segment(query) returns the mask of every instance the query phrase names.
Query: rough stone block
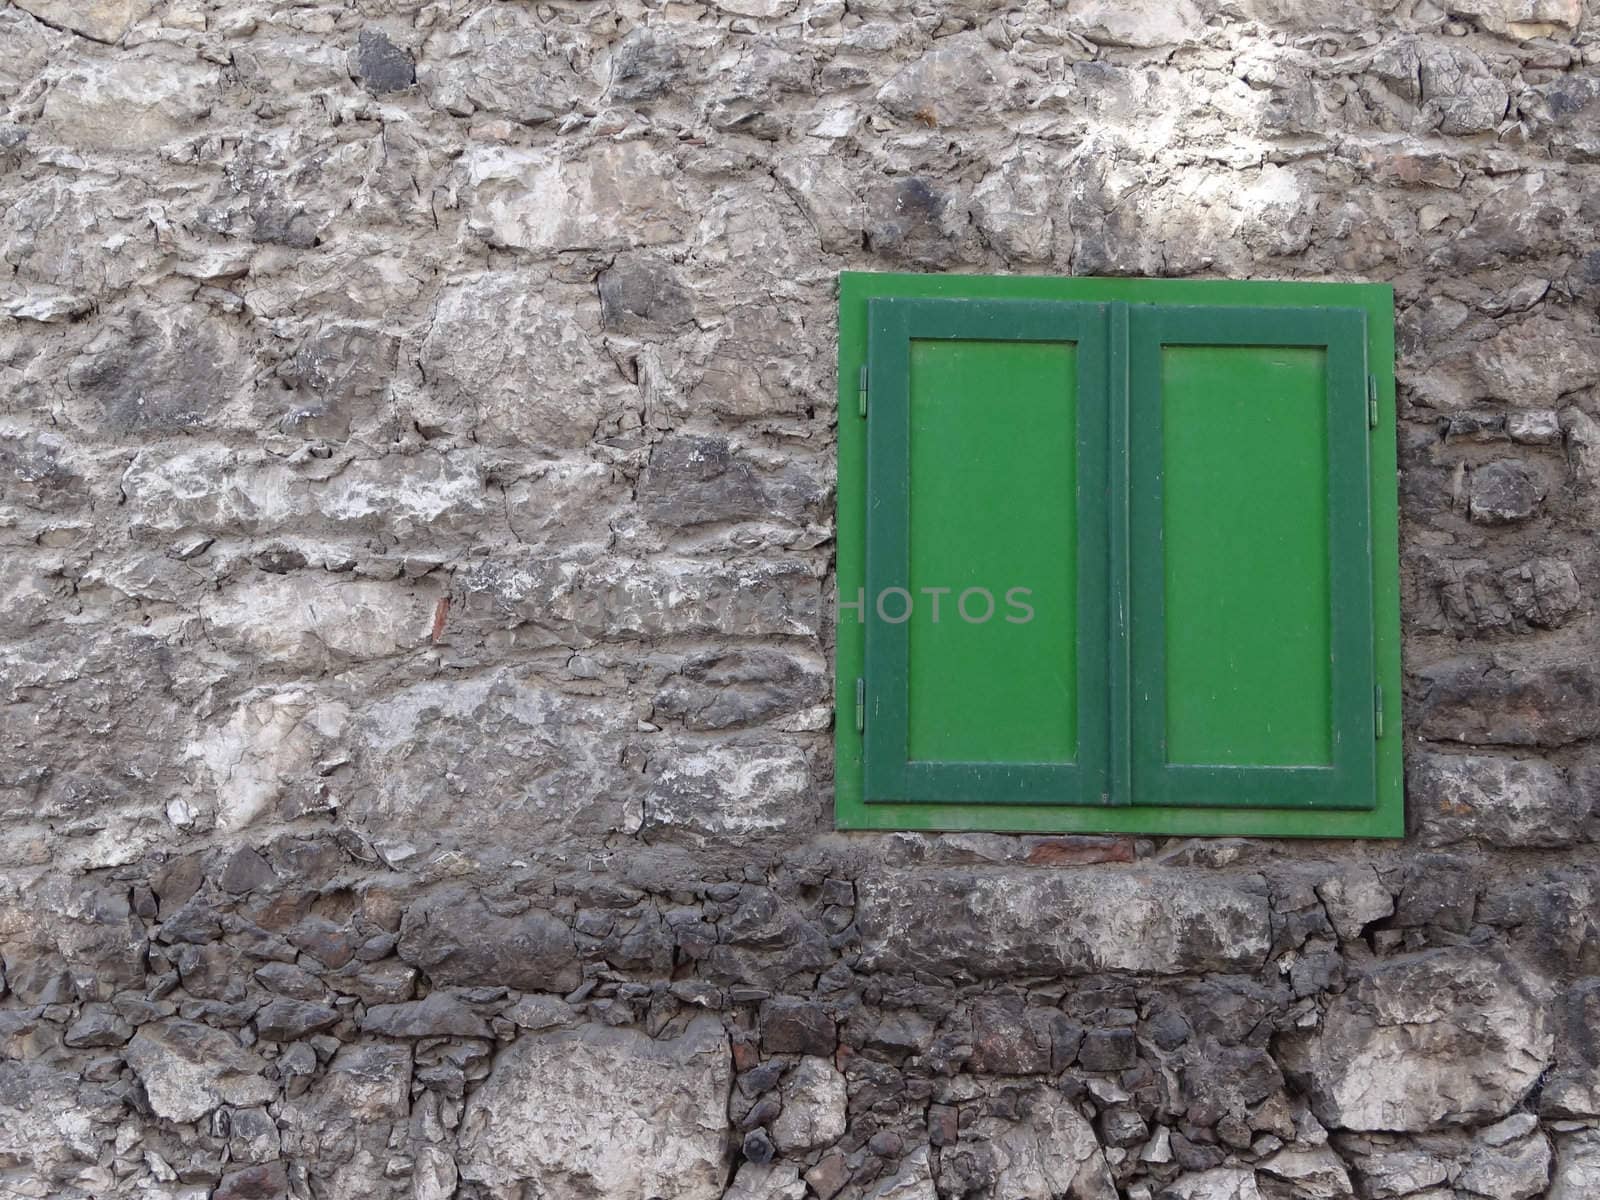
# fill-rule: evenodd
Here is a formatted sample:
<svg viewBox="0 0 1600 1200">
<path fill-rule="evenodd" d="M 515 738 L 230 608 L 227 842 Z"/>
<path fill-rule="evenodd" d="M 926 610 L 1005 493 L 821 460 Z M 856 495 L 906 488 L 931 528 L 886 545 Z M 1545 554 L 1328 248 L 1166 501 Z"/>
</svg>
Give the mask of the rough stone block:
<svg viewBox="0 0 1600 1200">
<path fill-rule="evenodd" d="M 193 129 L 198 121 L 209 113 L 216 98 L 219 70 L 184 57 L 150 54 L 148 50 L 140 57 L 128 55 L 107 59 L 84 59 L 55 84 L 46 98 L 42 132 L 56 142 L 77 148 L 116 151 L 145 151 Z"/>
<path fill-rule="evenodd" d="M 412 1051 L 409 1045 L 377 1044 L 346 1044 L 336 1052 L 316 1090 L 314 1102 L 323 1120 L 343 1120 L 372 1121 L 405 1118 L 410 1110 L 412 1067 Z"/>
<path fill-rule="evenodd" d="M 523 446 L 550 451 L 586 446 L 638 393 L 603 349 L 599 339 L 601 310 L 594 288 L 555 284 L 535 273 L 492 271 L 452 281 L 439 294 L 421 351 L 421 364 L 435 403 L 418 413 L 422 421 L 489 446 Z"/>
<path fill-rule="evenodd" d="M 1584 1200 L 1600 1191 L 1600 1131 L 1582 1130 L 1558 1138 L 1555 1166 L 1545 1200 Z"/>
<path fill-rule="evenodd" d="M 1474 469 L 1471 473 L 1468 488 L 1468 515 L 1473 522 L 1491 525 L 1507 525 L 1526 520 L 1537 512 L 1548 491 L 1543 481 L 1527 464 L 1514 460 L 1499 460 Z"/>
<path fill-rule="evenodd" d="M 570 992 L 581 979 L 571 931 L 564 921 L 534 908 L 515 916 L 501 916 L 491 912 L 477 895 L 450 889 L 413 904 L 404 917 L 398 949 L 400 956 L 442 984 L 501 984 L 529 991 Z"/>
<path fill-rule="evenodd" d="M 915 122 L 931 128 L 954 128 L 990 118 L 1003 104 L 1009 72 L 1003 56 L 976 32 L 944 39 L 898 73 L 878 91 L 877 100 L 889 112 L 904 122 Z"/>
<path fill-rule="evenodd" d="M 802 1153 L 829 1145 L 844 1135 L 847 1127 L 847 1095 L 845 1079 L 826 1058 L 807 1056 L 782 1080 L 781 1091 L 783 1107 L 771 1130 L 773 1143 L 780 1152 L 787 1154 Z"/>
<path fill-rule="evenodd" d="M 1555 847 L 1578 840 L 1588 808 L 1586 799 L 1569 787 L 1562 771 L 1543 761 L 1469 755 L 1457 756 L 1417 753 L 1408 767 L 1408 812 L 1425 845 L 1443 846 L 1474 838 L 1498 846 Z"/>
<path fill-rule="evenodd" d="M 187 1020 L 166 1020 L 143 1026 L 122 1052 L 143 1085 L 153 1111 L 163 1119 L 181 1123 L 199 1120 L 221 1105 L 247 1106 L 269 1102 L 277 1096 L 277 1087 L 263 1075 L 267 1064 L 256 1054 L 245 1049 L 230 1034 Z"/>
<path fill-rule="evenodd" d="M 795 746 L 743 744 L 736 748 L 668 745 L 654 751 L 650 777 L 642 797 L 641 828 L 653 840 L 720 840 L 769 837 L 804 832 L 816 827 L 820 815 L 805 754 Z"/>
<path fill-rule="evenodd" d="M 1331 1129 L 1370 1131 L 1419 1131 L 1498 1119 L 1513 1111 L 1550 1063 L 1553 1040 L 1544 1009 L 1545 1000 L 1507 966 L 1474 950 L 1463 948 L 1434 950 L 1380 961 L 1331 1003 L 1319 1030 L 1287 1039 L 1283 1057 L 1290 1076 L 1309 1091 L 1318 1120 Z"/>
<path fill-rule="evenodd" d="M 609 251 L 679 241 L 691 227 L 690 211 L 673 159 L 643 140 L 598 145 L 573 156 L 520 148 L 476 147 L 466 158 L 472 230 L 496 247 L 536 252 L 587 250 Z"/>
<path fill-rule="evenodd" d="M 1527 664 L 1499 656 L 1450 659 L 1416 671 L 1423 686 L 1419 725 L 1423 736 L 1434 740 L 1506 746 L 1563 746 L 1600 734 L 1600 675 L 1586 663 Z"/>
<path fill-rule="evenodd" d="M 490 1187 L 564 1196 L 576 1200 L 661 1196 L 682 1200 L 720 1200 L 726 1179 L 727 1100 L 732 1068 L 726 1035 L 716 1018 L 696 1018 L 680 1037 L 653 1040 L 638 1030 L 587 1026 L 579 1030 L 526 1034 L 498 1053 L 491 1074 L 471 1095 L 462 1120 L 459 1161 L 461 1178 Z"/>
<path fill-rule="evenodd" d="M 857 918 L 862 938 L 864 965 L 871 969 L 910 969 L 988 977 L 1020 974 L 1077 975 L 1116 970 L 1160 974 L 1250 969 L 1261 964 L 1271 943 L 1268 898 L 1224 877 L 1198 872 L 1153 872 L 1070 869 L 1051 872 L 1027 870 L 893 872 L 859 880 Z"/>
</svg>

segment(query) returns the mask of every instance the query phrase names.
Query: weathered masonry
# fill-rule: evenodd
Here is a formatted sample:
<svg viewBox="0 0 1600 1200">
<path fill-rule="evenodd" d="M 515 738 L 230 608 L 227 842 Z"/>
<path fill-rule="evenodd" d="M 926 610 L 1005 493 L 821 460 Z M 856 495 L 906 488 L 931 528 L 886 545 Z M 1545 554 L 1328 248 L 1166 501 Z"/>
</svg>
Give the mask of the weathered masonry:
<svg viewBox="0 0 1600 1200">
<path fill-rule="evenodd" d="M 875 0 L 242 2 L 10 0 L 0 12 L 0 1196 L 79 1200 L 646 1200 L 1527 1200 L 1600 1194 L 1600 940 L 1597 936 L 1600 520 L 1600 15 L 1592 0 Z M 1055 301 L 1168 305 L 1178 290 L 1298 284 L 1393 291 L 1394 428 L 1370 447 L 1395 456 L 1398 669 L 1382 737 L 1404 786 L 1404 837 L 1309 837 L 1362 830 L 1158 824 L 1024 830 L 841 829 L 834 807 L 857 714 L 832 669 L 855 635 L 847 476 L 859 379 L 837 377 L 841 307 L 866 275 L 1110 289 Z M 1038 602 L 996 578 L 949 630 L 991 630 Z M 906 739 L 966 734 L 914 698 Z M 1175 734 L 1198 764 L 1218 753 L 1198 716 Z M 1061 429 L 1024 418 L 1010 436 L 1041 450 Z M 1270 438 L 1240 438 L 1239 459 L 1273 463 Z M 1280 757 L 1323 753 L 1303 724 Z M 1067 359 L 1047 345 L 1028 370 L 1045 379 Z M 1077 753 L 1047 721 L 1036 751 Z"/>
</svg>

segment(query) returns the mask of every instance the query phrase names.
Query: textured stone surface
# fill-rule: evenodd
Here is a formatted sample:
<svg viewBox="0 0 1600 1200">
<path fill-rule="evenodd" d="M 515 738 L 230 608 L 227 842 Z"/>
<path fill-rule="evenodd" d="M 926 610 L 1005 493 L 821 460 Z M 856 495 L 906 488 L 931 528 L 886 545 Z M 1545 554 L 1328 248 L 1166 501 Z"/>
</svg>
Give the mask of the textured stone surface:
<svg viewBox="0 0 1600 1200">
<path fill-rule="evenodd" d="M 565 925 L 548 914 L 533 909 L 511 917 L 490 912 L 478 898 L 449 890 L 409 911 L 400 933 L 399 955 L 442 983 L 503 983 L 531 990 L 565 991 L 578 985 L 579 971 L 571 934 Z"/>
<path fill-rule="evenodd" d="M 1265 1200 L 1576 1200 L 1600 1188 L 1595 836 L 1600 835 L 1600 688 L 1593 666 L 1600 564 L 1600 100 L 1594 0 L 1024 0 L 716 0 L 706 5 L 18 0 L 0 6 L 0 949 L 0 1193 L 65 1200 L 497 1200 L 518 1195 L 953 1200 L 1259 1197 Z M 834 602 L 837 272 L 879 270 L 1377 280 L 1395 287 L 1404 695 L 1388 703 L 1407 768 L 1412 832 L 1395 842 L 835 833 L 831 828 Z"/>
<path fill-rule="evenodd" d="M 260 1073 L 264 1065 L 259 1057 L 240 1046 L 230 1034 L 186 1020 L 171 1020 L 145 1026 L 122 1052 L 138 1077 L 153 1111 L 164 1119 L 181 1122 L 198 1120 L 222 1104 L 246 1105 L 273 1099 L 276 1090 Z"/>
<path fill-rule="evenodd" d="M 1600 1134 L 1585 1130 L 1558 1139 L 1556 1161 L 1547 1200 L 1575 1200 L 1593 1193 L 1600 1184 Z"/>
<path fill-rule="evenodd" d="M 1265 956 L 1270 937 L 1266 897 L 1202 876 L 1067 870 L 1049 875 L 952 872 L 886 876 L 858 884 L 863 949 L 869 964 L 991 976 L 1013 973 L 1090 973 L 1114 969 L 1156 974 L 1249 968 Z"/>
<path fill-rule="evenodd" d="M 689 1199 L 721 1196 L 727 1127 L 726 1100 L 731 1068 L 725 1033 L 716 1019 L 700 1018 L 678 1037 L 656 1042 L 633 1030 L 592 1028 L 584 1033 L 529 1034 L 502 1055 L 463 1116 L 462 1177 L 498 1187 L 524 1187 L 576 1197 L 667 1196 Z M 524 1131 L 537 1126 L 541 1136 L 529 1139 Z"/>
<path fill-rule="evenodd" d="M 825 1058 L 806 1056 L 784 1079 L 781 1091 L 783 1108 L 772 1128 L 773 1143 L 781 1153 L 800 1153 L 825 1146 L 842 1137 L 846 1129 L 847 1092 L 844 1078 Z"/>
<path fill-rule="evenodd" d="M 1332 1129 L 1408 1131 L 1501 1117 L 1515 1107 L 1549 1065 L 1553 1040 L 1543 1012 L 1543 997 L 1530 994 L 1504 965 L 1471 951 L 1440 949 L 1377 964 L 1331 1005 L 1319 1031 L 1293 1039 L 1288 1065 L 1307 1079 L 1318 1118 Z"/>
<path fill-rule="evenodd" d="M 1575 841 L 1588 814 L 1588 800 L 1571 788 L 1560 770 L 1543 761 L 1466 755 L 1419 754 L 1413 758 L 1408 779 L 1410 810 L 1425 844 L 1438 846 L 1478 837 L 1503 846 L 1560 846 Z"/>
</svg>

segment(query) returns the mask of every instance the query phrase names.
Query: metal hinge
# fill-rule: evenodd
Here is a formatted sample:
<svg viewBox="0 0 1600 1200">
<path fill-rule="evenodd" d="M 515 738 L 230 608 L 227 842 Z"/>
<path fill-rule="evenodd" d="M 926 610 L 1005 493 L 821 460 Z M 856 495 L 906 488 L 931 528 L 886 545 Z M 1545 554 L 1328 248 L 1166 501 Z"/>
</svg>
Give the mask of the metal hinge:
<svg viewBox="0 0 1600 1200">
<path fill-rule="evenodd" d="M 1375 376 L 1369 374 L 1367 381 L 1367 393 L 1369 428 L 1377 429 L 1379 420 L 1378 396 L 1377 383 Z"/>
<path fill-rule="evenodd" d="M 855 682 L 855 728 L 858 733 L 864 733 L 866 712 L 866 692 L 864 678 L 858 677 Z"/>
<path fill-rule="evenodd" d="M 1375 738 L 1380 739 L 1384 736 L 1384 701 L 1382 684 L 1374 686 L 1374 704 Z"/>
<path fill-rule="evenodd" d="M 865 364 L 859 368 L 858 381 L 858 405 L 860 417 L 866 418 L 868 413 L 868 368 Z"/>
</svg>

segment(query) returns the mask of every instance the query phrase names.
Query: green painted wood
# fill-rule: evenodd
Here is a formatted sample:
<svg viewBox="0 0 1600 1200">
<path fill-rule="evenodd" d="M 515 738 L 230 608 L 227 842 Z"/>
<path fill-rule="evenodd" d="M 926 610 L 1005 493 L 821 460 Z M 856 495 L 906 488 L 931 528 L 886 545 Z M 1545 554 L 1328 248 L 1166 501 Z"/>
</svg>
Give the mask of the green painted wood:
<svg viewBox="0 0 1600 1200">
<path fill-rule="evenodd" d="M 1148 834 L 1182 836 L 1398 837 L 1404 833 L 1399 630 L 1398 548 L 1393 359 L 1393 294 L 1387 285 L 1259 281 L 1161 280 L 845 273 L 840 276 L 837 578 L 840 601 L 835 636 L 840 720 L 835 723 L 836 823 L 843 830 L 925 829 Z M 857 414 L 857 374 L 867 358 L 869 301 L 889 297 L 935 299 L 1022 300 L 1275 308 L 1357 308 L 1366 314 L 1366 355 L 1378 388 L 1379 420 L 1369 442 L 1374 624 L 1372 651 L 1388 702 L 1384 736 L 1376 738 L 1376 806 L 1370 810 L 1188 805 L 866 802 L 862 738 L 852 720 L 855 679 L 863 675 L 866 627 L 856 603 L 866 588 L 866 421 Z M 1117 766 L 1121 751 L 1111 752 L 1114 797 L 1132 800 L 1129 768 Z M 1116 436 L 1108 429 L 1108 459 L 1115 460 Z M 1109 506 L 1108 525 L 1116 528 L 1115 504 Z M 1117 703 L 1103 704 L 1115 722 Z M 1115 670 L 1109 692 L 1116 696 Z"/>
<path fill-rule="evenodd" d="M 1127 397 L 1129 384 L 1128 305 L 1120 302 L 1110 305 L 1107 390 L 1108 532 L 1109 645 L 1108 650 L 1108 740 L 1110 760 L 1109 799 L 1115 805 L 1131 804 L 1132 756 L 1131 622 L 1129 572 L 1131 550 L 1128 497 L 1130 462 L 1129 412 L 1127 403 L 1112 403 L 1112 397 Z"/>
<path fill-rule="evenodd" d="M 1077 348 L 1073 342 L 914 338 L 910 344 L 910 565 L 908 757 L 933 762 L 1071 763 L 1077 760 L 1077 504 L 1076 500 Z"/>
<path fill-rule="evenodd" d="M 1173 345 L 1155 352 L 1160 428 L 1160 543 L 1165 620 L 1165 760 L 1171 764 L 1332 766 L 1331 606 L 1329 600 L 1326 351 L 1323 347 L 1229 347 Z"/>
<path fill-rule="evenodd" d="M 1104 403 L 1106 316 L 1104 306 L 1005 302 L 970 304 L 884 300 L 870 305 L 868 455 L 871 504 L 867 533 L 865 672 L 868 695 L 864 753 L 867 802 L 1099 804 L 1106 794 L 1106 641 Z"/>
<path fill-rule="evenodd" d="M 1133 803 L 1143 805 L 1369 809 L 1375 805 L 1372 608 L 1368 499 L 1365 314 L 1357 309 L 1268 309 L 1137 305 L 1129 310 L 1133 670 Z"/>
</svg>

